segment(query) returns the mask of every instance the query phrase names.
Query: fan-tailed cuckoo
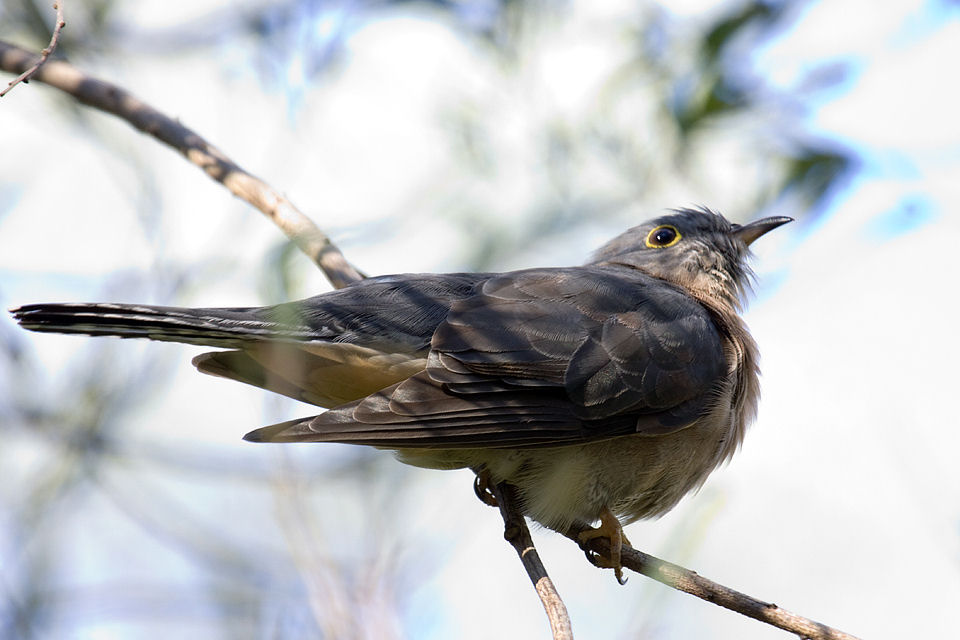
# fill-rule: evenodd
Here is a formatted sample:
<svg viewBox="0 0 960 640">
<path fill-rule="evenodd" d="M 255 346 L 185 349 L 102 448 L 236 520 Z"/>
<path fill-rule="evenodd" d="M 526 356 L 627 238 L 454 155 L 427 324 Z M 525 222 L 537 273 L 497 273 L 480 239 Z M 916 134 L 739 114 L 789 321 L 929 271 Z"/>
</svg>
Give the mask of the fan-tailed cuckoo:
<svg viewBox="0 0 960 640">
<path fill-rule="evenodd" d="M 243 382 L 329 409 L 318 415 L 254 430 L 245 439 L 260 442 L 342 442 L 392 449 L 404 463 L 436 469 L 472 468 L 486 481 L 513 485 L 526 516 L 552 529 L 584 528 L 583 538 L 609 536 L 613 553 L 605 562 L 620 574 L 621 524 L 665 513 L 736 451 L 758 407 L 758 350 L 738 313 L 749 285 L 748 245 L 790 218 L 770 217 L 740 226 L 709 210 L 683 209 L 636 226 L 604 245 L 584 266 L 530 269 L 501 273 L 404 274 L 369 278 L 335 291 L 296 302 L 257 308 L 185 308 L 109 303 L 27 304 L 11 312 L 27 330 L 172 341 L 226 349 L 198 355 L 193 361 L 199 371 Z"/>
</svg>

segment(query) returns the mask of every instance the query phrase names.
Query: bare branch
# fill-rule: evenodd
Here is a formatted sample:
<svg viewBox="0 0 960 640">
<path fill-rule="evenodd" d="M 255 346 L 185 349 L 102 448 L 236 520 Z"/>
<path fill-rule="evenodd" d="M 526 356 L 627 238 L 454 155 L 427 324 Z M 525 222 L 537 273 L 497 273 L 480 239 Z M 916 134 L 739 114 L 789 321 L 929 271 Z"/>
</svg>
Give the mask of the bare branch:
<svg viewBox="0 0 960 640">
<path fill-rule="evenodd" d="M 858 640 L 855 636 L 785 610 L 772 603 L 762 601 L 707 579 L 692 571 L 637 550 L 624 546 L 620 554 L 623 566 L 660 582 L 675 589 L 682 591 L 754 619 L 794 633 L 806 640 Z M 579 545 L 586 551 L 609 557 L 610 545 L 606 538 L 595 538 L 585 542 L 580 542 L 578 529 L 561 533 Z"/>
<path fill-rule="evenodd" d="M 60 0 L 52 5 L 56 12 L 56 22 L 49 45 L 43 49 L 33 65 L 14 79 L 9 82 L 7 87 L 0 92 L 0 97 L 4 96 L 15 86 L 21 82 L 27 84 L 54 51 L 58 44 L 61 31 L 65 24 L 62 7 L 62 0 Z"/>
<path fill-rule="evenodd" d="M 211 177 L 224 185 L 235 195 L 261 211 L 275 224 L 310 258 L 320 267 L 333 286 L 340 288 L 363 278 L 362 274 L 353 267 L 329 238 L 305 215 L 286 198 L 268 184 L 247 172 L 198 134 L 140 100 L 120 87 L 87 75 L 66 62 L 52 61 L 39 67 L 41 61 L 32 53 L 15 45 L 0 41 L 0 69 L 14 73 L 22 72 L 36 66 L 34 78 L 69 94 L 82 103 L 120 117 L 139 130 L 152 136 L 177 150 Z"/>
<path fill-rule="evenodd" d="M 496 499 L 504 522 L 504 538 L 513 546 L 538 594 L 549 620 L 554 640 L 572 640 L 573 636 L 569 616 L 565 606 L 539 557 L 523 515 L 520 511 L 513 486 L 504 483 L 486 486 Z"/>
</svg>

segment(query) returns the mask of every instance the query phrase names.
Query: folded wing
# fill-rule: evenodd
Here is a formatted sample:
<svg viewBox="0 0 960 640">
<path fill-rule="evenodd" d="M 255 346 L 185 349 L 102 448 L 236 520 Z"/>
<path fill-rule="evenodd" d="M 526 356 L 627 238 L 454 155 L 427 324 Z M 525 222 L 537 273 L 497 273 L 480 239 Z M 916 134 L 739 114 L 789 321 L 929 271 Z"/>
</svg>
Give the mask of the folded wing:
<svg viewBox="0 0 960 640">
<path fill-rule="evenodd" d="M 535 269 L 490 277 L 476 293 L 455 302 L 432 336 L 425 370 L 368 396 L 343 405 L 317 417 L 275 425 L 248 434 L 247 439 L 277 441 L 339 441 L 397 448 L 449 448 L 554 446 L 635 433 L 661 434 L 685 427 L 709 410 L 712 397 L 726 375 L 723 340 L 706 309 L 678 288 L 625 267 L 591 266 L 567 269 Z"/>
</svg>

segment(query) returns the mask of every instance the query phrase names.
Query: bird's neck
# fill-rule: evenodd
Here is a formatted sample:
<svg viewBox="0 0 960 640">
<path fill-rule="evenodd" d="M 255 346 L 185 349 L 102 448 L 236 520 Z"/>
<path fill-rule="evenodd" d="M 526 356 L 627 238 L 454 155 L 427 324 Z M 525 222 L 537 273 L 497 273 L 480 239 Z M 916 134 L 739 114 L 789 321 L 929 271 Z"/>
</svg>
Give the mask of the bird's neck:
<svg viewBox="0 0 960 640">
<path fill-rule="evenodd" d="M 727 343 L 725 350 L 728 361 L 728 380 L 733 389 L 734 404 L 731 409 L 730 437 L 725 441 L 726 449 L 721 456 L 726 460 L 739 448 L 747 428 L 756 416 L 759 399 L 759 359 L 758 348 L 745 323 L 733 305 L 716 297 L 706 296 L 691 292 L 701 305 L 707 309 Z"/>
</svg>

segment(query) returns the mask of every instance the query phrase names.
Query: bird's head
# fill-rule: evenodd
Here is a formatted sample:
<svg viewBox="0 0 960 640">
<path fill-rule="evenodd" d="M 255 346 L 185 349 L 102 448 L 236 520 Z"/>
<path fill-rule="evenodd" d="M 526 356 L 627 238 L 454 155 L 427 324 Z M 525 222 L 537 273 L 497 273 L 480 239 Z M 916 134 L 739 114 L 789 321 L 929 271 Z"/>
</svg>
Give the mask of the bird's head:
<svg viewBox="0 0 960 640">
<path fill-rule="evenodd" d="M 752 273 L 747 263 L 750 244 L 764 234 L 792 220 L 788 217 L 768 217 L 743 225 L 732 223 L 720 214 L 705 209 L 682 209 L 632 228 L 609 242 L 597 251 L 592 260 L 593 264 L 618 264 L 634 268 L 682 287 L 701 299 L 725 303 L 734 308 L 739 308 L 750 285 Z"/>
</svg>

